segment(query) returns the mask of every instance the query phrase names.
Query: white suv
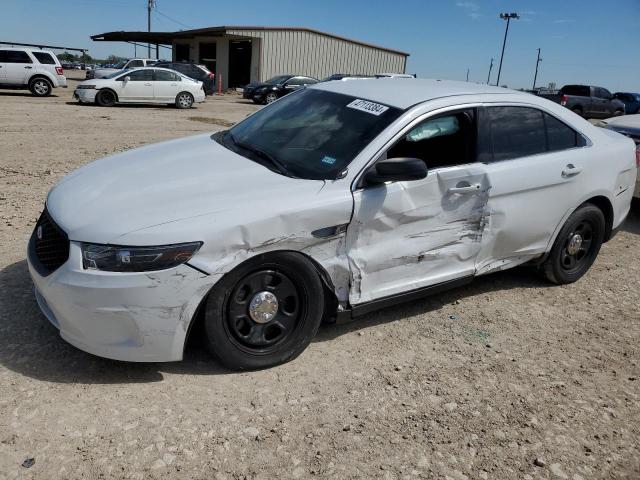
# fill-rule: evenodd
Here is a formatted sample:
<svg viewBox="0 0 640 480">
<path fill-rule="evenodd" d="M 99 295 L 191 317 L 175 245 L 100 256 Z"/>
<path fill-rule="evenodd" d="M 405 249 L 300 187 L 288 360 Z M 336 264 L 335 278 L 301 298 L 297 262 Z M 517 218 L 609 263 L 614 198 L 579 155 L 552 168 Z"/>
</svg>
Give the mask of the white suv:
<svg viewBox="0 0 640 480">
<path fill-rule="evenodd" d="M 49 96 L 53 88 L 60 87 L 67 87 L 66 78 L 63 74 L 63 69 L 56 55 L 52 51 L 33 48 L 0 48 L 0 88 L 27 88 L 36 96 Z"/>
</svg>

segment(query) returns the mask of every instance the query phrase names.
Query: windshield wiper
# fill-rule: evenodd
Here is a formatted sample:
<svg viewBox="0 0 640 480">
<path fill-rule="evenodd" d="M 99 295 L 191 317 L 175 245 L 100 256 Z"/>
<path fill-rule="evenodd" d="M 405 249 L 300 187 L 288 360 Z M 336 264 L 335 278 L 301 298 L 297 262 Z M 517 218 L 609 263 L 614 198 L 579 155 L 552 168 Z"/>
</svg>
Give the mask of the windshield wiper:
<svg viewBox="0 0 640 480">
<path fill-rule="evenodd" d="M 242 142 L 237 141 L 231 132 L 228 132 L 228 136 L 234 145 L 250 152 L 264 160 L 268 162 L 280 173 L 286 176 L 293 178 L 297 178 L 283 163 L 279 161 L 268 153 L 253 146 Z"/>
</svg>

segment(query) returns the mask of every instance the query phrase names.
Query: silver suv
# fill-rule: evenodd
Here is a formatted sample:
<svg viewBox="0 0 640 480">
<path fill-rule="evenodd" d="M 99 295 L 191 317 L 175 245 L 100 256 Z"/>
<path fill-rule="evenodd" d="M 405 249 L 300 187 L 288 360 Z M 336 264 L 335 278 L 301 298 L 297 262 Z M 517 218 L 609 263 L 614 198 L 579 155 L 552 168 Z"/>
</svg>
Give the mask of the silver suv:
<svg viewBox="0 0 640 480">
<path fill-rule="evenodd" d="M 104 78 L 112 74 L 122 70 L 143 67 L 148 67 L 156 64 L 158 60 L 140 58 L 125 60 L 120 62 L 112 67 L 104 67 L 86 71 L 86 79 L 97 79 Z"/>
<path fill-rule="evenodd" d="M 0 88 L 27 88 L 36 96 L 47 96 L 51 94 L 53 88 L 62 87 L 67 88 L 66 78 L 63 73 L 63 69 L 56 55 L 52 51 L 33 48 L 0 48 Z"/>
</svg>

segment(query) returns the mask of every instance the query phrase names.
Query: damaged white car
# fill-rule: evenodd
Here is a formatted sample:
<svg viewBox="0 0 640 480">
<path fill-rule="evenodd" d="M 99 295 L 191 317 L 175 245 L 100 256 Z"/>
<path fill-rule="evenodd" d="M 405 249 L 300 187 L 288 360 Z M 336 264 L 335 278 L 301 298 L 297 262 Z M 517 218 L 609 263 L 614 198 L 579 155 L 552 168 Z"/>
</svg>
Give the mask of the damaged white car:
<svg viewBox="0 0 640 480">
<path fill-rule="evenodd" d="M 559 105 L 528 94 L 477 84 L 413 79 L 384 79 L 321 83 L 282 98 L 227 131 L 151 145 L 94 162 L 68 175 L 52 189 L 29 243 L 28 262 L 40 308 L 68 342 L 93 354 L 126 361 L 172 361 L 182 359 L 187 335 L 201 319 L 211 352 L 225 365 L 238 369 L 262 368 L 288 361 L 304 351 L 323 320 L 362 315 L 376 308 L 471 281 L 474 277 L 527 263 L 538 267 L 550 281 L 560 284 L 578 280 L 593 263 L 603 242 L 608 241 L 627 216 L 636 179 L 635 146 L 631 139 L 594 126 Z"/>
</svg>

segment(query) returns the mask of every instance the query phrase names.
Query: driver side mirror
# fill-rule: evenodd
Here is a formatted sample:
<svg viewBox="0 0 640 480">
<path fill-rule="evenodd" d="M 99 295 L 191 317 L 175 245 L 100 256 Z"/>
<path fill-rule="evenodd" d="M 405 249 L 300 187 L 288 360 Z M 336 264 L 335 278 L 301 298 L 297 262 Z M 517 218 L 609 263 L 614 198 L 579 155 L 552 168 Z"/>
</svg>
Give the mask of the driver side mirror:
<svg viewBox="0 0 640 480">
<path fill-rule="evenodd" d="M 130 81 L 130 77 L 129 76 L 125 76 L 123 80 L 124 85 L 125 84 L 129 82 Z"/>
<path fill-rule="evenodd" d="M 427 177 L 428 171 L 426 163 L 422 159 L 401 157 L 384 160 L 378 162 L 364 175 L 364 185 L 377 185 L 392 181 L 410 181 L 423 179 Z"/>
</svg>

